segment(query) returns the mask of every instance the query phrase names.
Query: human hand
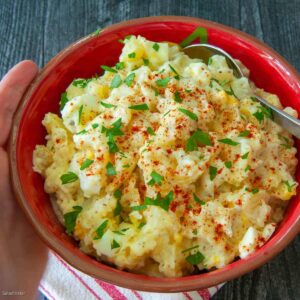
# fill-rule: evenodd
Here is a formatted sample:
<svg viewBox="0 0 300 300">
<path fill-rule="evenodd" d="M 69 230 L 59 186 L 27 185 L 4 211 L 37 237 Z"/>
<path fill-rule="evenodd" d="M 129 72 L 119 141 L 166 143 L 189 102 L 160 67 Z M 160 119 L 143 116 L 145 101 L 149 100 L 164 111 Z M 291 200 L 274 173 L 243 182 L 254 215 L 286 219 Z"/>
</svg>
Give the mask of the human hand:
<svg viewBox="0 0 300 300">
<path fill-rule="evenodd" d="M 45 267 L 47 260 L 47 248 L 40 240 L 27 220 L 18 205 L 12 191 L 10 180 L 8 157 L 7 153 L 4 147 L 7 141 L 11 127 L 14 113 L 26 89 L 35 76 L 38 70 L 37 66 L 31 61 L 22 61 L 10 70 L 0 83 L 0 199 L 0 218 L 1 222 L 0 233 L 0 299 L 7 292 L 20 292 L 26 297 L 21 299 L 34 299 L 37 292 L 38 285 Z"/>
</svg>

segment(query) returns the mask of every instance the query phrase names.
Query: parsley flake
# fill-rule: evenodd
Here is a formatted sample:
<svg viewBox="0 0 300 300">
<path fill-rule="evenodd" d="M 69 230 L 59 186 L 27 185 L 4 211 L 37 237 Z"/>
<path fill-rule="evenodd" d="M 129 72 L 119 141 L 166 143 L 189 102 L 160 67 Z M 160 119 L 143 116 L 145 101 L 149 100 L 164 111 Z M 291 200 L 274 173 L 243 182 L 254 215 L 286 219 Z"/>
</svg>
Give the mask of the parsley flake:
<svg viewBox="0 0 300 300">
<path fill-rule="evenodd" d="M 103 107 L 108 108 L 113 108 L 114 106 L 114 108 L 118 106 L 112 104 L 106 103 L 102 101 L 100 103 Z"/>
<path fill-rule="evenodd" d="M 161 185 L 163 180 L 164 180 L 164 177 L 157 173 L 158 172 L 152 171 L 152 173 L 150 175 L 152 179 L 147 183 L 151 186 L 153 186 L 155 184 Z"/>
<path fill-rule="evenodd" d="M 180 79 L 180 75 L 179 74 L 172 65 L 169 64 L 169 66 L 173 73 L 175 73 L 175 74 L 174 78 L 178 80 Z"/>
<path fill-rule="evenodd" d="M 154 130 L 150 127 L 147 127 L 147 133 L 154 136 L 155 135 L 156 135 Z"/>
<path fill-rule="evenodd" d="M 156 84 L 160 87 L 166 87 L 170 80 L 170 79 L 171 78 L 167 77 L 163 79 L 160 79 L 156 80 Z"/>
<path fill-rule="evenodd" d="M 118 74 L 116 74 L 112 80 L 110 86 L 111 89 L 116 88 L 117 88 L 122 84 L 122 80 L 120 75 Z"/>
<path fill-rule="evenodd" d="M 180 94 L 177 90 L 176 92 L 175 90 L 174 97 L 175 102 L 180 103 L 182 102 L 182 100 L 180 96 Z"/>
<path fill-rule="evenodd" d="M 124 83 L 129 87 L 131 86 L 133 82 L 135 77 L 135 73 L 132 73 L 130 74 L 125 78 Z"/>
<path fill-rule="evenodd" d="M 194 254 L 192 254 L 186 257 L 186 261 L 191 264 L 193 265 L 197 265 L 203 261 L 205 257 L 204 256 L 201 252 L 198 251 Z"/>
<path fill-rule="evenodd" d="M 62 111 L 66 104 L 69 100 L 67 97 L 67 93 L 65 92 L 61 94 L 60 105 L 60 111 Z"/>
<path fill-rule="evenodd" d="M 171 190 L 163 199 L 160 194 L 159 192 L 157 196 L 155 199 L 154 199 L 147 197 L 146 196 L 144 205 L 151 205 L 158 206 L 167 211 L 169 210 L 170 203 L 171 203 L 174 197 L 174 194 Z"/>
<path fill-rule="evenodd" d="M 109 176 L 115 176 L 117 173 L 115 168 L 111 162 L 109 162 L 106 166 L 106 174 Z"/>
<path fill-rule="evenodd" d="M 109 152 L 111 153 L 115 153 L 119 151 L 117 144 L 115 142 L 114 137 L 124 135 L 124 133 L 120 130 L 122 122 L 121 124 L 122 119 L 120 117 L 118 120 L 113 123 L 112 122 L 111 128 L 107 128 L 103 126 L 101 131 L 102 133 L 106 133 L 107 138 L 108 136 L 108 141 L 107 143 L 109 147 Z"/>
<path fill-rule="evenodd" d="M 243 170 L 246 172 L 250 170 L 250 166 L 249 165 Z"/>
<path fill-rule="evenodd" d="M 180 43 L 180 46 L 183 48 L 189 45 L 195 40 L 198 38 L 200 38 L 200 43 L 207 43 L 207 38 L 208 36 L 207 31 L 205 28 L 201 27 L 197 27 L 191 34 Z"/>
<path fill-rule="evenodd" d="M 145 58 L 143 58 L 143 62 L 145 66 L 148 66 L 149 64 L 149 60 Z"/>
<path fill-rule="evenodd" d="M 253 115 L 259 122 L 260 124 L 263 121 L 265 117 L 270 119 L 273 120 L 274 116 L 273 118 L 273 113 L 271 109 L 270 108 L 262 107 L 264 106 L 259 106 L 258 109 Z"/>
<path fill-rule="evenodd" d="M 103 29 L 99 28 L 98 29 L 94 31 L 91 35 L 94 36 L 99 36 L 102 30 Z"/>
<path fill-rule="evenodd" d="M 120 198 L 121 200 L 122 193 L 120 189 L 118 189 L 113 193 L 115 194 L 113 194 L 116 199 L 117 199 L 117 203 L 113 213 L 115 217 L 116 216 L 119 216 L 121 212 L 122 208 L 120 202 Z"/>
<path fill-rule="evenodd" d="M 228 138 L 226 138 L 218 140 L 219 142 L 233 146 L 235 146 L 239 144 L 238 142 L 234 141 L 233 140 Z"/>
<path fill-rule="evenodd" d="M 98 123 L 94 123 L 93 125 L 92 123 L 92 128 L 95 129 L 99 127 L 99 124 Z"/>
<path fill-rule="evenodd" d="M 80 206 L 73 206 L 73 208 L 74 210 L 65 214 L 64 215 L 64 223 L 66 228 L 66 232 L 71 235 L 75 227 L 77 218 L 80 212 L 82 211 L 82 207 Z"/>
<path fill-rule="evenodd" d="M 160 46 L 158 45 L 160 44 L 154 43 L 152 47 L 156 52 L 159 51 Z"/>
<path fill-rule="evenodd" d="M 124 62 L 118 62 L 115 67 L 116 67 L 117 70 L 122 70 L 126 67 L 125 66 Z"/>
<path fill-rule="evenodd" d="M 198 129 L 192 135 L 186 142 L 186 151 L 196 151 L 198 148 L 198 143 L 200 143 L 207 146 L 211 146 L 212 144 L 210 138 L 210 136 L 206 133 Z"/>
<path fill-rule="evenodd" d="M 81 105 L 78 112 L 78 124 L 81 124 L 81 120 L 83 109 L 83 105 Z"/>
<path fill-rule="evenodd" d="M 292 188 L 296 185 L 296 183 L 290 184 L 289 181 L 284 181 L 284 184 L 287 186 L 288 192 L 292 192 Z"/>
<path fill-rule="evenodd" d="M 198 119 L 197 115 L 194 113 L 188 110 L 182 108 L 178 108 L 178 110 L 187 116 L 191 119 L 195 121 L 199 120 Z"/>
<path fill-rule="evenodd" d="M 259 189 L 257 188 L 253 188 L 255 189 L 252 189 L 251 193 L 252 191 L 252 194 L 255 194 L 259 192 Z"/>
<path fill-rule="evenodd" d="M 209 172 L 211 182 L 213 180 L 214 180 L 217 174 L 217 168 L 213 166 L 210 166 L 209 168 Z"/>
<path fill-rule="evenodd" d="M 105 230 L 108 224 L 108 220 L 104 220 L 106 221 L 102 222 L 96 230 L 95 233 L 96 231 L 96 238 L 95 236 L 94 240 L 98 240 L 102 238 L 105 232 L 104 230 Z"/>
<path fill-rule="evenodd" d="M 60 178 L 62 184 L 66 184 L 74 182 L 77 180 L 78 180 L 78 178 L 77 174 L 76 174 L 72 172 L 68 172 L 68 173 L 62 175 Z"/>
<path fill-rule="evenodd" d="M 245 137 L 249 136 L 250 132 L 249 130 L 245 130 L 241 132 L 238 136 L 239 137 Z"/>
<path fill-rule="evenodd" d="M 247 159 L 249 154 L 249 152 L 247 152 L 240 157 L 243 159 Z"/>
<path fill-rule="evenodd" d="M 92 79 L 92 78 L 88 79 L 78 79 L 73 81 L 72 84 L 73 85 L 80 88 L 85 88 L 87 85 Z"/>
<path fill-rule="evenodd" d="M 199 203 L 201 205 L 205 205 L 206 203 L 206 202 L 199 199 L 195 193 L 193 193 L 193 197 L 195 202 Z"/>
<path fill-rule="evenodd" d="M 127 55 L 129 56 L 127 57 L 131 58 L 135 58 L 136 57 L 136 53 L 134 52 L 131 53 Z"/>
<path fill-rule="evenodd" d="M 226 168 L 230 169 L 232 166 L 232 162 L 231 161 L 227 161 L 223 164 L 225 164 Z"/>
<path fill-rule="evenodd" d="M 148 105 L 144 103 L 145 104 L 133 105 L 128 107 L 129 109 L 142 111 L 146 110 L 150 110 L 149 109 Z"/>
<path fill-rule="evenodd" d="M 182 251 L 181 252 L 181 253 L 185 253 L 197 248 L 199 248 L 199 245 L 197 245 L 186 249 Z"/>
<path fill-rule="evenodd" d="M 138 227 L 138 229 L 140 229 L 146 225 L 146 223 L 145 222 L 141 222 Z"/>
<path fill-rule="evenodd" d="M 86 159 L 82 164 L 80 168 L 80 170 L 83 170 L 89 167 L 94 161 L 95 160 Z"/>
<path fill-rule="evenodd" d="M 114 69 L 108 66 L 102 65 L 101 64 L 101 68 L 106 71 L 114 73 L 116 73 L 118 72 Z"/>
<path fill-rule="evenodd" d="M 140 205 L 136 206 L 131 206 L 131 210 L 134 211 L 138 211 L 143 210 L 147 208 L 147 205 Z"/>
</svg>

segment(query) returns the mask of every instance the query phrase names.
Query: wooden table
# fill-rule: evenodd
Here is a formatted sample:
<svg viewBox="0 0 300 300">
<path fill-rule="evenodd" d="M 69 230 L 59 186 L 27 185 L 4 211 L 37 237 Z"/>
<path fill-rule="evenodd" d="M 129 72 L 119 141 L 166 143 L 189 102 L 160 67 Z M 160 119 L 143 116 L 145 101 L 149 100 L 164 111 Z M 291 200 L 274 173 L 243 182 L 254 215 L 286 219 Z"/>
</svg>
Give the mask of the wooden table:
<svg viewBox="0 0 300 300">
<path fill-rule="evenodd" d="M 41 0 L 24 1 L 20 0 L 0 0 L 0 78 L 16 63 L 23 59 L 32 59 L 41 67 L 46 63 L 62 49 L 72 42 L 98 28 L 102 28 L 116 22 L 140 17 L 158 15 L 182 15 L 199 17 L 225 24 L 247 32 L 264 41 L 281 54 L 300 72 L 300 0 L 248 1 L 235 0 L 185 1 L 170 1 L 166 0 L 144 1 L 140 0 L 132 1 L 113 0 L 109 1 L 93 0 L 63 1 L 55 0 L 51 1 Z M 259 269 L 247 275 L 226 284 L 213 299 L 283 299 L 300 299 L 300 282 L 299 278 L 300 266 L 300 241 L 299 236 L 290 246 L 273 260 Z"/>
</svg>

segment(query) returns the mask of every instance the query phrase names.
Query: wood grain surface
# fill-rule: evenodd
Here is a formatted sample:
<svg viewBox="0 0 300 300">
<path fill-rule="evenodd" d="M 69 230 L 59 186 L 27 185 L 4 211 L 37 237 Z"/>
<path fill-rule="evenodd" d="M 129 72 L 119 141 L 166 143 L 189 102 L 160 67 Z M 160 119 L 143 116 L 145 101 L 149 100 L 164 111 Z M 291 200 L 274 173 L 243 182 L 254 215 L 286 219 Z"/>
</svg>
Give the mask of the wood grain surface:
<svg viewBox="0 0 300 300">
<path fill-rule="evenodd" d="M 193 16 L 215 21 L 244 31 L 262 40 L 281 54 L 300 72 L 300 0 L 275 0 L 271 1 L 243 0 L 177 1 L 159 0 L 152 1 L 132 0 L 134 1 L 110 0 L 105 1 L 97 0 L 78 0 L 74 1 L 44 0 L 0 0 L 0 78 L 16 63 L 24 59 L 32 59 L 41 67 L 66 46 L 72 42 L 98 28 L 102 28 L 116 22 L 141 17 L 159 15 L 176 15 Z M 282 299 L 300 299 L 300 240 L 298 236 L 283 252 L 270 262 L 257 270 L 240 278 L 227 283 L 213 299 Z"/>
</svg>

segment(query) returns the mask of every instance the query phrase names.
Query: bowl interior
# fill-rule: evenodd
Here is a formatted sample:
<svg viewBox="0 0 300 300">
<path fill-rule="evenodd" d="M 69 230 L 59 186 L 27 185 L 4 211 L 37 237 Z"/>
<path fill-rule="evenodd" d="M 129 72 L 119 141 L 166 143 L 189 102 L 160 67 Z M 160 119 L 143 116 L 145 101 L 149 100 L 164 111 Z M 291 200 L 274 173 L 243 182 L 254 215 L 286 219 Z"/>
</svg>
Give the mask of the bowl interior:
<svg viewBox="0 0 300 300">
<path fill-rule="evenodd" d="M 101 73 L 100 65 L 112 66 L 117 62 L 123 45 L 117 41 L 130 34 L 141 35 L 148 39 L 155 41 L 169 41 L 178 43 L 188 35 L 199 25 L 208 28 L 208 42 L 220 47 L 229 52 L 232 56 L 241 60 L 250 70 L 251 74 L 250 78 L 260 87 L 279 96 L 283 104 L 292 106 L 300 113 L 300 90 L 296 75 L 289 69 L 284 61 L 274 55 L 268 48 L 264 48 L 258 43 L 248 37 L 236 32 L 232 32 L 226 27 L 195 19 L 181 18 L 153 18 L 155 19 L 140 20 L 113 26 L 101 32 L 99 36 L 89 37 L 67 49 L 47 65 L 40 75 L 33 89 L 28 93 L 15 123 L 16 141 L 15 147 L 16 167 L 16 173 L 20 182 L 20 189 L 24 196 L 21 200 L 25 209 L 41 233 L 48 236 L 48 243 L 66 259 L 72 264 L 91 274 L 127 287 L 137 287 L 108 277 L 112 275 L 124 277 L 124 273 L 108 266 L 102 264 L 82 253 L 77 247 L 76 243 L 67 235 L 57 219 L 50 204 L 49 197 L 44 191 L 42 177 L 32 170 L 32 154 L 36 144 L 45 144 L 45 131 L 41 123 L 47 111 L 58 113 L 60 96 L 73 79 L 78 77 L 85 78 Z M 247 263 L 259 256 L 268 254 L 271 245 L 275 245 L 288 231 L 289 227 L 296 223 L 300 214 L 300 204 L 298 195 L 290 203 L 284 219 L 271 239 L 260 249 L 246 259 L 237 261 L 219 270 L 204 274 L 177 279 L 155 279 L 140 275 L 126 274 L 126 280 L 135 280 L 139 289 L 154 290 L 162 291 L 161 283 L 164 283 L 168 291 L 176 291 L 203 286 L 200 279 L 211 278 L 211 282 L 206 280 L 205 284 L 213 285 L 225 277 L 218 277 L 232 269 Z M 299 183 L 300 175 L 298 167 L 297 174 L 297 180 Z M 298 152 L 300 149 L 300 145 L 297 141 Z M 151 281 L 150 285 L 144 282 Z"/>
</svg>

